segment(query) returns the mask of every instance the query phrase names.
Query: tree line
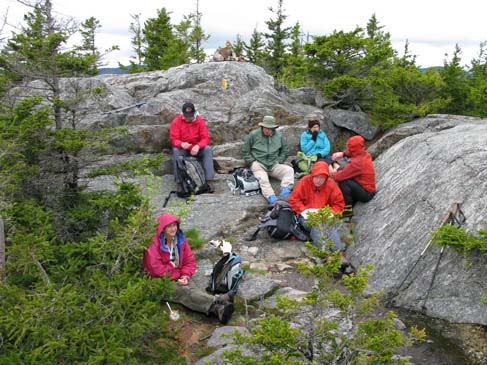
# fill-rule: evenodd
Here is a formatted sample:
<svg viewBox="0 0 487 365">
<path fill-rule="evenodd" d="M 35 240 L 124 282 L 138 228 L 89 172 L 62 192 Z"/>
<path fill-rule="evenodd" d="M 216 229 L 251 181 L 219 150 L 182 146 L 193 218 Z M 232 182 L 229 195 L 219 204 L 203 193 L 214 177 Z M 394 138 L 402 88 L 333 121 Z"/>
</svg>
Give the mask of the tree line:
<svg viewBox="0 0 487 365">
<path fill-rule="evenodd" d="M 467 65 L 462 65 L 461 48 L 457 45 L 441 67 L 422 69 L 416 64 L 416 56 L 410 53 L 407 41 L 402 56 L 392 47 L 390 35 L 373 14 L 366 25 L 348 32 L 336 30 L 326 35 L 304 36 L 301 24 L 288 25 L 283 0 L 276 0 L 276 7 L 270 7 L 271 17 L 265 22 L 267 29 L 263 31 L 253 30 L 250 40 L 246 43 L 238 33 L 232 47 L 238 59 L 261 66 L 278 81 L 290 87 L 311 86 L 320 91 L 326 100 L 325 106 L 366 112 L 373 122 L 385 129 L 430 113 L 444 113 L 483 117 L 487 116 L 486 97 L 487 74 L 486 42 L 480 42 L 478 56 Z M 62 22 L 52 16 L 52 4 L 48 1 L 40 1 L 35 11 L 25 15 L 26 26 L 6 41 L 2 51 L 1 78 L 53 78 L 51 85 L 55 89 L 55 77 L 95 75 L 102 64 L 103 56 L 119 48 L 115 46 L 101 52 L 96 45 L 96 32 L 102 26 L 94 16 L 78 25 Z M 201 14 L 197 0 L 195 11 L 187 15 L 178 24 L 173 24 L 170 11 L 165 8 L 157 9 L 157 15 L 141 24 L 140 14 L 131 15 L 133 20 L 129 27 L 132 37 L 133 55 L 128 65 L 118 65 L 131 73 L 162 70 L 183 64 L 204 62 L 206 57 L 203 45 L 211 37 L 201 28 Z M 67 51 L 63 50 L 69 38 L 77 32 L 82 36 L 82 44 Z"/>
</svg>

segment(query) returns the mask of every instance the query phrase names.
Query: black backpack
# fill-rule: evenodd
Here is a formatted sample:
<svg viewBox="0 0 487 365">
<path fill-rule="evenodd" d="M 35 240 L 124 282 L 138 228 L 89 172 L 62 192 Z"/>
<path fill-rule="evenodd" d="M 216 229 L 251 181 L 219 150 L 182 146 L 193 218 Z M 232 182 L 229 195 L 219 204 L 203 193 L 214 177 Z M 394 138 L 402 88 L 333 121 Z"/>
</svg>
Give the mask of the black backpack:
<svg viewBox="0 0 487 365">
<path fill-rule="evenodd" d="M 215 265 L 212 272 L 210 283 L 206 290 L 216 295 L 217 294 L 226 293 L 230 291 L 237 291 L 239 283 L 245 272 L 241 267 L 242 261 L 241 257 L 233 253 L 228 253 L 221 258 Z"/>
<path fill-rule="evenodd" d="M 291 209 L 287 201 L 278 200 L 266 214 L 260 219 L 261 223 L 259 224 L 257 229 L 247 241 L 251 241 L 255 240 L 259 231 L 264 227 L 267 231 L 269 237 L 282 240 L 291 238 L 292 236 L 301 241 L 306 241 L 310 238 L 304 233 L 300 227 L 298 217 Z"/>
<path fill-rule="evenodd" d="M 176 165 L 182 180 L 181 183 L 183 191 L 177 195 L 180 197 L 187 197 L 193 194 L 197 195 L 200 194 L 205 193 L 210 191 L 209 185 L 207 184 L 204 171 L 200 163 L 196 157 L 188 156 L 184 157 L 180 155 L 176 161 Z"/>
<path fill-rule="evenodd" d="M 233 179 L 229 184 L 230 187 L 233 194 L 239 193 L 238 194 L 247 196 L 259 194 L 261 190 L 259 183 L 249 168 L 237 168 L 232 174 Z"/>
</svg>

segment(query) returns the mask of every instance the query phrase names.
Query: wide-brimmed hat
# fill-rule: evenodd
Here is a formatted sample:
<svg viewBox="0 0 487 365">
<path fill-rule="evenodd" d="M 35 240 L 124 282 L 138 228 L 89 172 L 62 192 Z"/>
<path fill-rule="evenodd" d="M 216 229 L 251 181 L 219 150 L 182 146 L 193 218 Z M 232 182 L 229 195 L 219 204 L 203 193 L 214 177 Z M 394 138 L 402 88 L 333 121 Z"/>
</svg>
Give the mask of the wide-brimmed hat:
<svg viewBox="0 0 487 365">
<path fill-rule="evenodd" d="M 274 117 L 272 116 L 264 116 L 264 117 L 261 123 L 259 123 L 259 126 L 266 128 L 273 129 L 278 128 L 278 126 Z"/>
</svg>

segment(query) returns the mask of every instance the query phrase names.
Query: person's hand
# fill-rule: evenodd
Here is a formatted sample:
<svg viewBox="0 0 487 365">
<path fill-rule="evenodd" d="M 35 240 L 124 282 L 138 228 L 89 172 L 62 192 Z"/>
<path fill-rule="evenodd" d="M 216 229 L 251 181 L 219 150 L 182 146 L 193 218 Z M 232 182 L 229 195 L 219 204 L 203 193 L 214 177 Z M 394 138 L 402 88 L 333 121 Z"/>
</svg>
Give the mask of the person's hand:
<svg viewBox="0 0 487 365">
<path fill-rule="evenodd" d="M 177 280 L 177 284 L 181 286 L 185 286 L 189 284 L 189 278 L 186 276 L 182 276 Z"/>
<path fill-rule="evenodd" d="M 194 145 L 190 152 L 192 154 L 190 155 L 196 156 L 198 153 L 200 148 L 199 145 Z"/>
<path fill-rule="evenodd" d="M 317 140 L 318 132 L 319 131 L 313 131 L 312 134 L 312 140 L 315 141 Z"/>
<path fill-rule="evenodd" d="M 343 152 L 335 152 L 334 154 L 333 152 L 332 159 L 333 160 L 337 160 L 342 158 L 343 156 Z"/>
<path fill-rule="evenodd" d="M 181 145 L 181 147 L 185 150 L 189 149 L 191 146 L 191 144 L 186 142 L 182 142 Z"/>
</svg>

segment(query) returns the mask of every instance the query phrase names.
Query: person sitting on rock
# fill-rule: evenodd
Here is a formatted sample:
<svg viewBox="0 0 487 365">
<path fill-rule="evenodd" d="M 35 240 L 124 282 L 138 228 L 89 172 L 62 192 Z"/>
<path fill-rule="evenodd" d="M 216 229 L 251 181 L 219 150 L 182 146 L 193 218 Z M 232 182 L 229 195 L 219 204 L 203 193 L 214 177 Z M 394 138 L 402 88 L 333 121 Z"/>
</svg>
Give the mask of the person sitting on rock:
<svg viewBox="0 0 487 365">
<path fill-rule="evenodd" d="M 328 139 L 324 131 L 320 129 L 320 124 L 319 117 L 313 115 L 308 118 L 308 126 L 307 130 L 302 133 L 300 140 L 300 148 L 303 153 L 307 156 L 315 155 L 317 158 L 317 160 L 324 160 L 329 164 L 333 162 L 330 156 L 329 157 L 331 147 Z"/>
<path fill-rule="evenodd" d="M 144 254 L 144 268 L 146 273 L 152 277 L 158 278 L 166 276 L 175 281 L 176 281 L 176 290 L 173 296 L 163 299 L 181 304 L 189 309 L 209 315 L 215 315 L 223 325 L 230 319 L 234 310 L 233 300 L 234 293 L 232 292 L 220 295 L 211 295 L 196 286 L 191 278 L 195 271 L 197 266 L 194 255 L 180 227 L 180 219 L 170 214 L 166 213 L 158 216 L 158 225 L 156 230 L 156 234 L 152 237 L 152 242 L 146 250 Z"/>
<path fill-rule="evenodd" d="M 319 160 L 323 160 L 330 164 L 334 163 L 329 155 L 330 151 L 330 143 L 324 131 L 320 129 L 319 117 L 315 115 L 308 116 L 308 128 L 301 134 L 300 141 L 300 150 L 297 154 L 297 159 L 292 161 L 293 166 L 295 169 L 297 178 L 301 177 L 309 173 L 314 163 Z"/>
<path fill-rule="evenodd" d="M 306 221 L 308 209 L 315 210 L 329 206 L 334 213 L 342 213 L 345 205 L 343 196 L 336 182 L 329 178 L 329 167 L 327 163 L 323 161 L 319 161 L 314 164 L 310 174 L 305 176 L 298 182 L 289 199 L 289 203 L 292 210 L 299 215 L 299 222 L 304 231 L 309 235 L 314 246 L 322 248 L 322 234 L 317 228 L 309 226 Z M 332 226 L 327 231 L 325 237 L 333 242 L 334 246 L 329 249 L 333 252 L 339 250 L 342 257 L 342 263 L 346 262 L 345 257 L 343 252 L 345 247 L 341 240 L 337 226 Z"/>
<path fill-rule="evenodd" d="M 357 201 L 368 202 L 374 197 L 376 189 L 375 182 L 375 172 L 371 155 L 364 149 L 365 143 L 363 136 L 356 135 L 348 139 L 346 144 L 347 150 L 340 152 L 335 152 L 332 156 L 333 161 L 346 157 L 350 158 L 348 162 L 342 169 L 330 169 L 330 175 L 338 184 L 344 196 L 346 206 L 344 210 L 348 213 L 343 216 L 350 216 L 353 214 L 352 207 Z"/>
<path fill-rule="evenodd" d="M 242 150 L 243 159 L 249 165 L 252 172 L 259 182 L 262 193 L 269 203 L 273 204 L 279 199 L 285 199 L 289 197 L 294 181 L 294 171 L 292 167 L 284 164 L 289 154 L 289 147 L 284 137 L 276 130 L 278 126 L 273 116 L 265 116 L 260 124 L 260 128 L 252 131 L 246 136 Z M 279 197 L 277 197 L 269 181 L 269 176 L 279 179 L 281 188 Z"/>
<path fill-rule="evenodd" d="M 205 120 L 201 116 L 197 115 L 194 104 L 190 102 L 185 102 L 182 107 L 182 113 L 174 118 L 170 125 L 170 138 L 172 146 L 172 158 L 173 168 L 177 191 L 181 193 L 182 189 L 181 183 L 182 178 L 179 174 L 177 167 L 177 161 L 180 156 L 195 156 L 201 162 L 205 175 L 206 180 L 211 188 L 210 181 L 214 179 L 215 175 L 213 160 L 213 152 L 210 144 L 210 137 Z"/>
</svg>

